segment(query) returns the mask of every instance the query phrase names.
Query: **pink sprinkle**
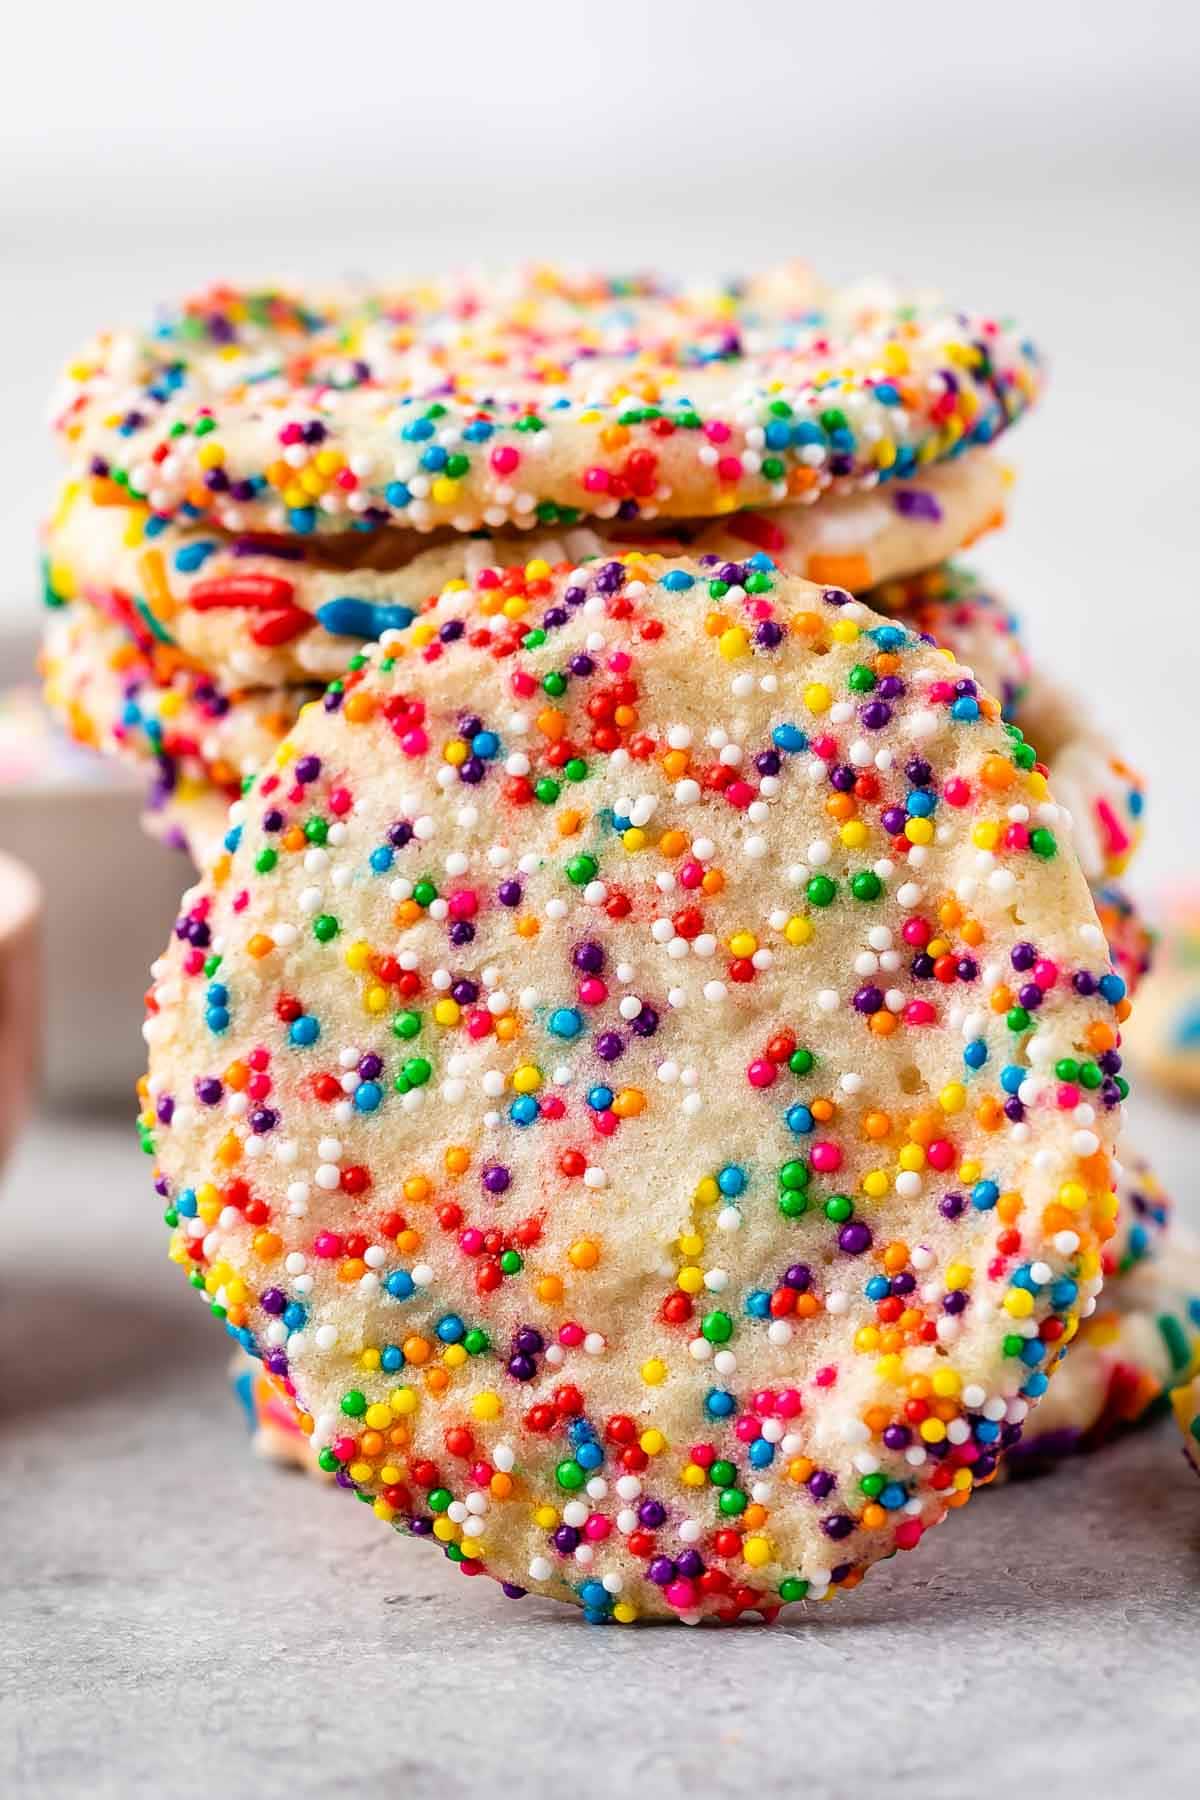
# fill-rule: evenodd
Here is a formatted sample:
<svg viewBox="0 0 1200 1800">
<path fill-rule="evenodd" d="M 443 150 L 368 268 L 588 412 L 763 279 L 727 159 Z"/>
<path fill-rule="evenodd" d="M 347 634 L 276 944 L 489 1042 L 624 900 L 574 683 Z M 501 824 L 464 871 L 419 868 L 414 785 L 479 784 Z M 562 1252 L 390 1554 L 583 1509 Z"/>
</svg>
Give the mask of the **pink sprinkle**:
<svg viewBox="0 0 1200 1800">
<path fill-rule="evenodd" d="M 517 697 L 526 699 L 532 696 L 536 691 L 537 685 L 533 676 L 523 669 L 512 672 L 511 685 L 514 693 Z"/>
<path fill-rule="evenodd" d="M 582 1343 L 586 1334 L 582 1326 L 575 1322 L 566 1322 L 560 1328 L 558 1334 L 560 1343 L 565 1347 L 576 1347 Z"/>
<path fill-rule="evenodd" d="M 945 783 L 943 789 L 943 796 L 948 804 L 955 807 L 962 807 L 968 804 L 971 798 L 971 792 L 970 783 L 959 777 L 951 777 Z"/>
<path fill-rule="evenodd" d="M 956 1159 L 955 1145 L 946 1140 L 936 1140 L 929 1145 L 926 1153 L 929 1164 L 940 1173 L 952 1167 Z"/>
<path fill-rule="evenodd" d="M 1056 1098 L 1056 1104 L 1060 1110 L 1071 1110 L 1080 1103 L 1080 1090 L 1074 1083 L 1064 1083 L 1057 1089 Z"/>
<path fill-rule="evenodd" d="M 911 1025 L 929 1025 L 936 1021 L 936 1011 L 930 1002 L 922 999 L 914 999 L 906 1005 L 902 1015 L 905 1023 Z"/>
<path fill-rule="evenodd" d="M 700 1443 L 692 1446 L 689 1452 L 690 1460 L 705 1469 L 710 1468 L 716 1459 L 716 1447 L 709 1443 Z"/>
<path fill-rule="evenodd" d="M 608 989 L 606 983 L 598 977 L 587 977 L 580 982 L 578 990 L 578 996 L 582 1005 L 595 1006 L 602 1004 L 608 996 Z"/>
<path fill-rule="evenodd" d="M 1045 991 L 1052 989 L 1056 984 L 1059 974 L 1059 966 L 1050 958 L 1041 958 L 1035 964 L 1032 972 L 1034 982 Z"/>
<path fill-rule="evenodd" d="M 835 1171 L 842 1165 L 842 1153 L 839 1146 L 829 1141 L 819 1141 L 812 1146 L 809 1159 L 813 1168 L 820 1173 L 827 1173 Z"/>
<path fill-rule="evenodd" d="M 400 745 L 405 754 L 414 757 L 423 755 L 428 751 L 429 743 L 427 734 L 422 727 L 404 733 L 400 739 Z"/>
<path fill-rule="evenodd" d="M 703 877 L 703 865 L 693 861 L 688 861 L 682 865 L 679 871 L 678 878 L 680 885 L 686 889 L 695 889 L 701 885 Z"/>
<path fill-rule="evenodd" d="M 323 1258 L 335 1258 L 341 1255 L 343 1250 L 343 1240 L 338 1233 L 327 1231 L 321 1231 L 316 1236 L 313 1243 L 314 1254 Z"/>
<path fill-rule="evenodd" d="M 1013 822 L 1006 827 L 1002 840 L 1004 848 L 1016 851 L 1022 851 L 1028 848 L 1029 840 L 1029 829 L 1023 823 Z"/>
<path fill-rule="evenodd" d="M 693 1582 L 686 1579 L 677 1579 L 668 1584 L 664 1590 L 664 1596 L 670 1605 L 680 1611 L 687 1611 L 695 1605 L 697 1600 L 697 1591 Z"/>
<path fill-rule="evenodd" d="M 749 783 L 743 780 L 734 780 L 724 790 L 726 800 L 738 809 L 744 809 L 749 806 L 756 797 L 756 789 Z"/>
<path fill-rule="evenodd" d="M 758 1058 L 751 1063 L 747 1070 L 748 1080 L 753 1087 L 760 1088 L 766 1088 L 773 1084 L 777 1077 L 777 1066 L 766 1058 Z"/>
<path fill-rule="evenodd" d="M 520 461 L 520 454 L 513 446 L 501 445 L 492 451 L 489 459 L 492 469 L 501 476 L 506 476 L 512 473 L 517 467 Z"/>
<path fill-rule="evenodd" d="M 584 473 L 583 483 L 586 491 L 593 493 L 606 493 L 610 487 L 611 479 L 609 471 L 600 466 L 591 466 Z"/>
<path fill-rule="evenodd" d="M 460 1249 L 467 1255 L 472 1256 L 478 1255 L 482 1251 L 484 1244 L 484 1235 L 478 1228 L 469 1228 L 461 1233 L 458 1240 Z"/>
<path fill-rule="evenodd" d="M 837 1381 L 837 1371 L 836 1366 L 828 1365 L 816 1371 L 814 1378 L 814 1385 L 823 1388 L 832 1387 Z"/>
<path fill-rule="evenodd" d="M 722 421 L 712 420 L 705 424 L 703 428 L 705 435 L 711 443 L 718 444 L 727 442 L 731 435 L 730 427 Z"/>
<path fill-rule="evenodd" d="M 719 459 L 717 465 L 717 475 L 723 481 L 732 483 L 740 480 L 743 472 L 743 466 L 740 458 L 733 456 L 724 456 Z"/>
<path fill-rule="evenodd" d="M 627 673 L 631 665 L 631 659 L 628 653 L 623 651 L 615 651 L 608 660 L 608 667 L 611 672 L 618 673 Z"/>
<path fill-rule="evenodd" d="M 591 1514 L 584 1526 L 584 1534 L 589 1541 L 596 1542 L 603 1541 L 609 1537 L 612 1529 L 611 1520 L 600 1514 Z"/>
<path fill-rule="evenodd" d="M 802 1397 L 798 1389 L 788 1387 L 780 1391 L 776 1399 L 775 1412 L 781 1418 L 793 1417 L 802 1410 Z"/>
<path fill-rule="evenodd" d="M 478 894 L 473 890 L 458 890 L 448 899 L 448 910 L 450 917 L 457 920 L 474 918 L 478 911 Z"/>
</svg>

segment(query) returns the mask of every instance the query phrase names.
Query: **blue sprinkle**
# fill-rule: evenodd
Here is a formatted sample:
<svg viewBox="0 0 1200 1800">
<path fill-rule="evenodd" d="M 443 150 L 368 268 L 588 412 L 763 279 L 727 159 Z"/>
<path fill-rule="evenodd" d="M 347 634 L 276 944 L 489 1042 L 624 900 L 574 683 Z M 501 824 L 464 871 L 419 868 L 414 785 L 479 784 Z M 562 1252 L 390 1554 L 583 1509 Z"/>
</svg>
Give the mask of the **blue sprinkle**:
<svg viewBox="0 0 1200 1800">
<path fill-rule="evenodd" d="M 301 1047 L 308 1046 L 316 1042 L 320 1031 L 319 1022 L 315 1017 L 308 1015 L 301 1015 L 292 1022 L 289 1031 L 289 1039 L 292 1044 Z"/>
<path fill-rule="evenodd" d="M 1031 1375 L 1025 1383 L 1022 1391 L 1025 1396 L 1036 1398 L 1044 1394 L 1049 1384 L 1049 1378 L 1046 1373 L 1039 1371 Z M 993 1426 L 992 1430 L 995 1436 L 999 1436 L 999 1426 Z M 975 1436 L 981 1438 L 981 1430 L 977 1426 Z"/>
<path fill-rule="evenodd" d="M 775 1453 L 775 1447 L 770 1441 L 764 1438 L 755 1439 L 750 1445 L 748 1452 L 748 1459 L 753 1467 L 761 1469 L 770 1466 L 774 1459 Z"/>
<path fill-rule="evenodd" d="M 524 1127 L 534 1123 L 540 1114 L 537 1099 L 532 1095 L 522 1095 L 514 1099 L 509 1108 L 509 1116 L 514 1124 Z"/>
<path fill-rule="evenodd" d="M 557 1037 L 570 1040 L 579 1035 L 583 1028 L 583 1020 L 581 1014 L 574 1008 L 563 1007 L 553 1010 L 548 1021 L 548 1030 Z"/>
<path fill-rule="evenodd" d="M 984 1039 L 974 1039 L 965 1046 L 964 1053 L 964 1061 L 970 1069 L 978 1069 L 986 1063 L 988 1058 L 988 1048 Z"/>
<path fill-rule="evenodd" d="M 408 606 L 378 604 L 352 596 L 341 596 L 325 603 L 316 610 L 317 622 L 331 635 L 351 637 L 368 641 L 376 641 L 388 630 L 404 631 L 411 623 L 416 614 Z"/>
<path fill-rule="evenodd" d="M 1101 996 L 1112 1005 L 1117 1005 L 1126 995 L 1126 983 L 1122 978 L 1114 973 L 1109 973 L 1101 977 L 1097 984 Z"/>
<path fill-rule="evenodd" d="M 282 1321 L 289 1331 L 301 1330 L 307 1322 L 308 1315 L 306 1307 L 297 1301 L 290 1301 L 281 1315 Z"/>
<path fill-rule="evenodd" d="M 229 1012 L 223 1006 L 211 1006 L 206 1012 L 206 1023 L 209 1029 L 215 1034 L 220 1034 L 228 1027 L 230 1020 Z"/>
<path fill-rule="evenodd" d="M 299 535 L 309 535 L 316 527 L 316 511 L 314 507 L 290 508 L 288 514 L 288 522 L 291 529 Z"/>
<path fill-rule="evenodd" d="M 747 1185 L 747 1176 L 745 1170 L 739 1166 L 730 1164 L 723 1167 L 718 1173 L 717 1184 L 721 1193 L 728 1197 L 735 1197 L 743 1193 Z"/>
<path fill-rule="evenodd" d="M 380 1085 L 373 1081 L 362 1081 L 354 1091 L 353 1102 L 356 1109 L 363 1112 L 372 1112 L 378 1108 L 384 1095 Z"/>
<path fill-rule="evenodd" d="M 867 1281 L 864 1288 L 864 1293 L 867 1299 L 876 1302 L 886 1298 L 890 1292 L 890 1282 L 886 1276 L 874 1276 Z"/>
<path fill-rule="evenodd" d="M 471 741 L 471 749 L 473 754 L 484 760 L 490 760 L 498 754 L 500 747 L 500 739 L 495 732 L 485 730 L 477 733 Z"/>
<path fill-rule="evenodd" d="M 747 1297 L 745 1307 L 746 1312 L 752 1317 L 759 1318 L 765 1318 L 769 1316 L 771 1294 L 764 1290 L 752 1290 Z"/>
<path fill-rule="evenodd" d="M 412 497 L 410 489 L 404 482 L 397 480 L 389 483 L 385 489 L 385 498 L 390 506 L 396 509 L 402 509 L 408 506 Z"/>
<path fill-rule="evenodd" d="M 182 546 L 176 553 L 173 560 L 176 571 L 180 573 L 192 573 L 201 568 L 206 560 L 214 553 L 217 547 L 214 541 L 202 541 Z"/>
<path fill-rule="evenodd" d="M 777 749 L 791 753 L 803 751 L 808 747 L 808 737 L 801 728 L 791 723 L 785 723 L 775 727 L 772 732 L 772 742 Z"/>
<path fill-rule="evenodd" d="M 725 1390 L 713 1389 L 707 1394 L 704 1404 L 706 1412 L 713 1418 L 723 1418 L 731 1416 L 736 1409 L 736 1402 L 733 1394 Z"/>
<path fill-rule="evenodd" d="M 188 1188 L 181 1191 L 175 1203 L 176 1210 L 184 1217 L 195 1217 L 197 1213 L 197 1202 L 194 1190 Z"/>
<path fill-rule="evenodd" d="M 663 576 L 661 585 L 669 591 L 686 591 L 694 585 L 695 578 L 685 570 L 670 570 Z"/>
<path fill-rule="evenodd" d="M 977 1183 L 972 1190 L 971 1198 L 973 1206 L 978 1210 L 984 1211 L 994 1209 L 999 1197 L 999 1189 L 996 1183 L 988 1180 L 984 1180 Z"/>
<path fill-rule="evenodd" d="M 447 1314 L 442 1317 L 435 1328 L 438 1338 L 445 1343 L 455 1343 L 465 1336 L 466 1328 L 463 1320 L 457 1314 Z"/>
<path fill-rule="evenodd" d="M 815 1119 L 808 1107 L 801 1103 L 797 1103 L 790 1107 L 785 1115 L 785 1122 L 790 1130 L 797 1135 L 810 1133 L 814 1129 Z"/>
<path fill-rule="evenodd" d="M 380 1353 L 380 1366 L 386 1373 L 394 1373 L 403 1367 L 405 1360 L 403 1352 L 398 1346 L 386 1345 Z"/>
<path fill-rule="evenodd" d="M 412 1277 L 407 1270 L 399 1269 L 390 1273 L 384 1283 L 385 1289 L 391 1297 L 397 1300 L 404 1300 L 410 1297 L 415 1290 L 415 1284 Z"/>
<path fill-rule="evenodd" d="M 953 703 L 950 709 L 952 717 L 957 721 L 963 722 L 976 721 L 980 716 L 980 710 L 977 700 L 972 696 L 960 696 Z"/>
<path fill-rule="evenodd" d="M 580 1443 L 575 1452 L 575 1459 L 584 1470 L 593 1470 L 599 1468 L 604 1462 L 604 1453 L 600 1445 L 594 1441 Z"/>
<path fill-rule="evenodd" d="M 1000 1084 L 1004 1091 L 1015 1096 L 1026 1077 L 1027 1071 L 1023 1066 L 1010 1064 L 1005 1066 L 1000 1075 Z"/>
<path fill-rule="evenodd" d="M 613 1090 L 605 1086 L 598 1085 L 590 1089 L 586 1098 L 588 1107 L 596 1111 L 606 1111 L 611 1107 L 614 1096 Z"/>
<path fill-rule="evenodd" d="M 906 1504 L 908 1497 L 907 1491 L 903 1485 L 894 1482 L 886 1485 L 877 1498 L 879 1504 L 887 1510 L 897 1510 Z"/>
<path fill-rule="evenodd" d="M 369 860 L 370 866 L 374 872 L 380 874 L 388 872 L 392 868 L 394 861 L 394 853 L 391 847 L 386 845 L 375 847 L 371 854 Z"/>
</svg>

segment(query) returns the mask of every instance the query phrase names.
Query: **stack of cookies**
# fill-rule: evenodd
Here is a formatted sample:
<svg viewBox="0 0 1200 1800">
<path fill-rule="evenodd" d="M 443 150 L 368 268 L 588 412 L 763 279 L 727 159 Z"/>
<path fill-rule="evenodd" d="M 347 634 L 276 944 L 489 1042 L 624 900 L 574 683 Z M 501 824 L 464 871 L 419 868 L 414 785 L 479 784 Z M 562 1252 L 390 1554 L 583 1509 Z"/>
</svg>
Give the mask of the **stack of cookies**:
<svg viewBox="0 0 1200 1800">
<path fill-rule="evenodd" d="M 1149 942 L 1118 877 L 1141 834 L 1142 787 L 1078 699 L 1032 669 L 1011 612 L 952 558 L 1003 521 L 1007 480 L 996 446 L 1041 391 L 1038 353 L 1006 322 L 868 288 L 832 291 L 791 267 L 720 291 L 532 272 L 502 283 L 455 282 L 330 296 L 212 289 L 139 335 L 104 334 L 71 366 L 55 417 L 69 472 L 46 531 L 46 693 L 75 736 L 149 771 L 148 819 L 204 869 L 155 980 L 146 1127 L 182 1260 L 342 1482 L 464 1563 L 622 1617 L 628 1570 L 567 1581 L 555 1557 L 586 1574 L 611 1532 L 653 1534 L 552 1495 L 605 1487 L 603 1440 L 574 1365 L 605 1354 L 611 1322 L 666 1256 L 673 1281 L 638 1339 L 637 1401 L 611 1411 L 609 1435 L 635 1488 L 669 1431 L 643 1422 L 683 1332 L 685 1369 L 714 1365 L 695 1420 L 666 1404 L 674 1430 L 741 1442 L 764 1469 L 782 1441 L 811 1504 L 859 1469 L 855 1503 L 827 1513 L 816 1540 L 872 1539 L 861 1555 L 821 1561 L 806 1525 L 783 1520 L 782 1600 L 852 1582 L 996 1467 L 1090 1309 L 1111 1224 L 1102 1155 L 1125 1090 L 1117 1041 Z M 911 1218 L 860 1223 L 852 1187 L 822 1199 L 835 1244 L 760 1285 L 703 1255 L 702 1211 L 734 1234 L 754 1182 L 755 1102 L 729 1092 L 729 1121 L 703 1110 L 704 1075 L 744 1043 L 751 1094 L 827 1063 L 826 1089 L 787 1108 L 786 1130 L 821 1140 L 781 1162 L 777 1223 L 809 1216 L 808 1182 L 859 1160 L 837 1137 L 838 1108 L 881 1165 L 858 1171 L 868 1210 L 893 1187 Z M 721 1558 L 775 1571 L 779 1544 L 733 1522 L 771 1509 L 723 1452 L 700 1449 L 682 1480 L 731 1495 L 711 1558 L 680 1550 L 639 1586 L 634 1613 L 771 1610 L 753 1573 L 739 1584 Z M 556 1183 L 609 1185 L 594 1143 L 634 1136 L 651 1092 L 677 1096 L 646 1160 L 646 1241 L 608 1243 L 582 1226 L 561 1246 L 545 1221 Z M 550 1385 L 522 1429 L 563 1438 L 549 1493 L 488 1561 L 470 1521 L 510 1495 L 523 1457 L 486 1370 L 504 1327 L 509 1381 Z M 867 1382 L 836 1332 L 805 1379 L 863 1400 L 843 1432 L 846 1470 L 824 1473 L 783 1367 L 798 1317 L 854 1318 L 853 1353 L 879 1357 Z M 1006 1269 L 1005 1379 L 912 1375 L 910 1425 L 882 1420 L 908 1344 L 919 1362 L 997 1312 L 980 1289 Z M 373 1309 L 460 1281 L 431 1255 L 438 1231 L 452 1233 L 476 1272 L 472 1298 L 384 1340 Z M 743 1395 L 727 1344 L 742 1318 L 764 1321 L 763 1392 Z M 446 1193 L 471 1171 L 497 1216 L 524 1172 L 533 1210 L 501 1228 Z M 1024 1185 L 1061 1171 L 1041 1254 L 1016 1226 Z M 468 1408 L 441 1451 L 410 1420 L 459 1382 Z M 270 1154 L 291 1169 L 313 1133 L 313 1172 L 280 1181 L 281 1221 L 255 1188 Z M 319 953 L 354 978 L 356 1001 L 301 990 Z M 996 1232 L 927 1278 L 960 1216 Z M 670 1234 L 662 1192 L 685 1160 L 697 1190 Z M 769 1003 L 825 1023 L 823 1054 L 762 1010 Z M 445 1454 L 488 1468 L 477 1508 L 441 1465 Z M 1010 1147 L 1012 1183 L 964 1147 L 972 1132 Z M 551 1241 L 520 1322 L 500 1300 Z M 804 768 L 780 868 L 768 823 Z M 379 1139 L 381 1111 L 415 1123 L 412 1155 Z M 930 1122 L 963 1113 L 973 1080 L 993 1084 L 956 1135 Z M 504 1139 L 555 1144 L 536 1177 Z M 496 943 L 497 920 L 517 932 L 531 985 Z M 833 1265 L 869 1256 L 879 1268 L 844 1290 Z M 604 1071 L 627 1056 L 651 1081 L 623 1087 Z M 489 1102 L 454 1134 L 476 1072 Z M 951 1060 L 925 1054 L 930 1025 L 958 1040 Z M 1052 1104 L 1075 1128 L 1060 1146 L 1040 1116 Z M 677 1056 L 660 1040 L 684 1017 L 694 1038 Z M 565 888 L 539 893 L 556 841 Z M 930 1171 L 959 1174 L 928 1214 Z M 716 926 L 745 869 L 741 920 Z M 992 734 L 964 774 L 958 738 Z M 857 1099 L 889 1081 L 908 1136 L 895 1109 Z M 341 1272 L 320 1324 L 325 1259 Z M 606 1407 L 629 1395 L 597 1364 Z M 390 896 L 386 931 L 361 882 Z M 862 1043 L 833 1049 L 844 1010 Z M 517 1573 L 530 1529 L 551 1533 Z M 356 1131 L 380 1154 L 347 1162 Z M 590 1008 L 618 1008 L 592 1039 Z M 1013 1047 L 999 1057 L 988 1007 Z M 1082 1227 L 1096 1190 L 1097 1240 Z"/>
</svg>

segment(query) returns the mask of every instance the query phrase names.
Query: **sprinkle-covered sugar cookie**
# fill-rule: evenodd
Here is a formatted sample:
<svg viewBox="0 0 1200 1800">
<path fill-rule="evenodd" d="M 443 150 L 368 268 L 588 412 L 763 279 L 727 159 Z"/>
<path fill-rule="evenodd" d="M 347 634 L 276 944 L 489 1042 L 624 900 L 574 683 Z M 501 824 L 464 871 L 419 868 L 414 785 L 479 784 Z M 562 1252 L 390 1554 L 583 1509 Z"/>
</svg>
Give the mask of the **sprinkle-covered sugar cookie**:
<svg viewBox="0 0 1200 1800">
<path fill-rule="evenodd" d="M 729 1618 L 855 1585 L 872 1562 L 912 1546 L 994 1470 L 1047 1386 L 1047 1369 L 1093 1304 L 1116 1211 L 1109 1160 L 1125 1092 L 1118 1038 L 1127 1009 L 1059 808 L 1000 704 L 897 622 L 775 570 L 764 556 L 710 567 L 631 554 L 556 577 L 517 607 L 489 581 L 442 600 L 433 632 L 389 635 L 307 712 L 233 813 L 226 849 L 187 897 L 149 993 L 144 1128 L 179 1265 L 233 1335 L 295 1400 L 322 1465 L 394 1527 L 434 1539 L 460 1568 L 581 1605 L 590 1620 Z"/>
<path fill-rule="evenodd" d="M 333 294 L 216 288 L 188 300 L 144 333 L 102 333 L 66 370 L 54 417 L 71 476 L 103 483 L 107 498 L 146 505 L 156 519 L 300 535 L 396 525 L 417 530 L 573 525 L 581 519 L 707 518 L 895 480 L 994 441 L 1035 399 L 1042 379 L 1036 350 L 1018 331 L 997 319 L 863 289 L 825 294 L 767 282 L 723 293 L 536 270 L 499 285 L 461 282 Z"/>
<path fill-rule="evenodd" d="M 618 554 L 641 534 L 643 549 L 672 542 L 681 554 L 689 536 L 698 551 L 720 551 L 722 561 L 768 548 L 784 540 L 795 572 L 855 588 L 904 576 L 958 550 L 999 519 L 1005 480 L 994 456 L 981 449 L 889 484 L 827 497 L 820 506 L 792 505 L 767 514 L 740 514 L 718 527 L 685 521 L 660 524 L 590 520 L 550 532 L 531 519 L 529 531 L 473 535 L 444 528 L 432 536 L 397 527 L 338 536 L 235 533 L 157 519 L 145 505 L 111 504 L 111 485 L 98 478 L 64 487 L 46 529 L 47 597 L 53 605 L 80 595 L 136 615 L 157 640 L 176 646 L 232 685 L 261 685 L 338 676 L 354 648 L 408 622 L 451 582 L 475 582 L 486 568 L 525 570 L 532 563 L 579 562 L 603 553 Z"/>
</svg>

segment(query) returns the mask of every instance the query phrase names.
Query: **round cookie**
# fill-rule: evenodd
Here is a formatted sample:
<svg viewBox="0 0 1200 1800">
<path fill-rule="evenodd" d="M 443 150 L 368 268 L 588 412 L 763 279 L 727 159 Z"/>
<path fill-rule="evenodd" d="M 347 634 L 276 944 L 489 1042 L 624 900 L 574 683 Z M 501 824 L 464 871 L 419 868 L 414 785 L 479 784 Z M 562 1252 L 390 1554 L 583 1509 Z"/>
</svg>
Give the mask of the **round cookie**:
<svg viewBox="0 0 1200 1800">
<path fill-rule="evenodd" d="M 1111 740 L 1095 725 L 1077 696 L 1040 673 L 1031 677 L 1019 709 L 1019 723 L 1052 771 L 1056 798 L 1072 813 L 1075 847 L 1086 874 L 1095 883 L 1122 874 L 1142 837 L 1145 798 L 1142 778 L 1114 752 Z"/>
<path fill-rule="evenodd" d="M 72 476 L 103 481 L 114 499 L 144 501 L 159 519 L 199 520 L 230 532 L 328 533 L 394 524 L 423 531 L 575 524 L 581 518 L 700 518 L 898 479 L 993 440 L 1034 401 L 1042 378 L 1036 350 L 1010 325 L 934 302 L 854 289 L 819 299 L 785 281 L 783 300 L 765 287 L 722 293 L 589 278 L 578 282 L 542 269 L 505 285 L 460 283 L 322 294 L 213 289 L 162 315 L 150 332 L 102 333 L 66 370 L 54 418 Z"/>
<path fill-rule="evenodd" d="M 1162 909 L 1162 926 L 1157 938 L 1154 969 L 1142 987 L 1130 1046 L 1140 1069 L 1168 1091 L 1188 1100 L 1200 1100 L 1200 891 L 1186 889 L 1168 897 Z"/>
<path fill-rule="evenodd" d="M 1106 1153 L 1120 1121 L 1123 983 L 1108 969 L 1090 898 L 1032 754 L 972 681 L 950 681 L 937 651 L 854 601 L 773 572 L 624 558 L 565 576 L 516 618 L 491 609 L 487 589 L 451 596 L 435 643 L 388 639 L 305 717 L 235 812 L 234 846 L 188 896 L 149 995 L 145 1129 L 178 1261 L 226 1325 L 312 1417 L 320 1462 L 398 1528 L 433 1538 L 463 1569 L 581 1604 L 590 1619 L 729 1617 L 853 1585 L 877 1559 L 911 1546 L 990 1474 L 1046 1387 L 1045 1366 L 1095 1292 L 1116 1206 Z"/>
<path fill-rule="evenodd" d="M 46 530 L 48 596 L 59 602 L 79 594 L 134 610 L 157 638 L 175 645 L 230 684 L 266 685 L 340 675 L 353 648 L 409 621 L 452 581 L 477 581 L 484 571 L 581 562 L 620 547 L 639 531 L 651 549 L 647 525 L 583 523 L 554 534 L 538 527 L 522 534 L 472 536 L 443 529 L 433 538 L 403 528 L 331 537 L 232 536 L 206 528 L 158 520 L 143 506 L 99 504 L 90 496 L 103 482 L 66 487 Z M 785 528 L 806 543 L 840 547 L 823 558 L 844 587 L 901 575 L 955 549 L 997 520 L 1004 482 L 996 459 L 981 449 L 887 487 L 828 497 L 819 507 L 781 508 L 773 515 L 741 515 L 727 526 L 699 528 L 698 552 L 729 545 L 720 558 L 745 556 L 748 536 L 775 538 Z M 695 536 L 697 527 L 679 522 L 661 531 Z"/>
<path fill-rule="evenodd" d="M 977 449 L 953 461 L 937 465 L 909 478 L 841 499 L 832 497 L 819 504 L 781 506 L 762 513 L 738 513 L 707 526 L 693 541 L 692 549 L 740 559 L 755 551 L 765 551 L 779 567 L 818 583 L 839 585 L 858 593 L 934 568 L 1004 523 L 1007 476 L 996 456 Z M 872 604 L 883 604 L 873 593 Z"/>
</svg>

